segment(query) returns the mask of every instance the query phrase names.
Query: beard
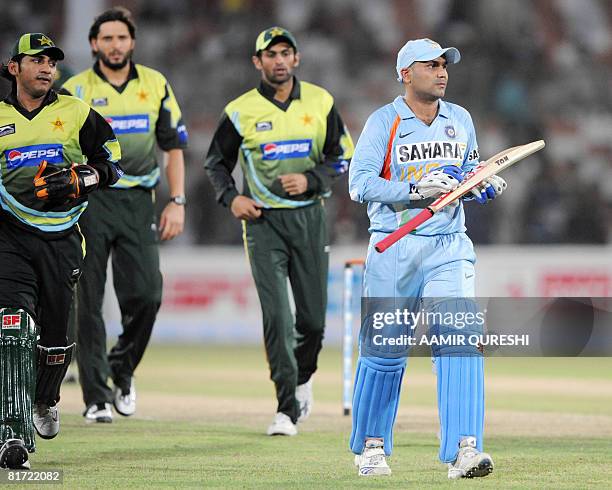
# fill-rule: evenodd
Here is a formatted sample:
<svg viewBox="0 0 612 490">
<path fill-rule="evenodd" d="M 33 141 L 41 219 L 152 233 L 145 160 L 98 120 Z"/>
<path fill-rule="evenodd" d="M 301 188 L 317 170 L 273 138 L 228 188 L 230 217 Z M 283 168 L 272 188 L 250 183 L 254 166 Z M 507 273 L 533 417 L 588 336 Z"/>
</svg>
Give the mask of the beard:
<svg viewBox="0 0 612 490">
<path fill-rule="evenodd" d="M 98 60 L 100 61 L 108 68 L 115 71 L 123 69 L 131 60 L 133 50 L 130 50 L 120 62 L 114 63 L 109 60 L 104 54 L 98 51 L 95 54 Z"/>
<path fill-rule="evenodd" d="M 264 71 L 265 77 L 270 84 L 280 85 L 292 79 L 293 77 L 293 71 L 288 68 L 284 74 L 274 74 L 274 70 Z"/>
<path fill-rule="evenodd" d="M 28 87 L 23 91 L 27 92 L 30 97 L 34 99 L 38 99 L 43 97 L 47 95 L 49 89 L 38 89 L 34 87 Z"/>
<path fill-rule="evenodd" d="M 292 79 L 293 75 L 289 74 L 281 76 L 276 76 L 272 75 L 269 79 L 270 83 L 275 84 L 279 84 L 279 85 L 288 81 Z"/>
</svg>

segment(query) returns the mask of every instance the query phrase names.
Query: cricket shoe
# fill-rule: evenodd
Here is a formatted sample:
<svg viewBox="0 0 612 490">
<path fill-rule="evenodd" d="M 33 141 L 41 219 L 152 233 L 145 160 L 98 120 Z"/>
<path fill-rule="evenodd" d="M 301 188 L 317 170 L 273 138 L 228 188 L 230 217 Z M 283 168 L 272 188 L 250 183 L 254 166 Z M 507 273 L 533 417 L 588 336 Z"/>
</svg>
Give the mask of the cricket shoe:
<svg viewBox="0 0 612 490">
<path fill-rule="evenodd" d="M 112 423 L 113 418 L 110 403 L 95 403 L 90 405 L 83 414 L 87 423 Z"/>
<path fill-rule="evenodd" d="M 0 468 L 16 469 L 21 470 L 30 470 L 30 463 L 28 459 L 28 452 L 22 440 L 20 439 L 9 439 L 0 446 Z"/>
<path fill-rule="evenodd" d="M 58 435 L 60 428 L 60 423 L 59 410 L 57 405 L 52 406 L 42 403 L 35 403 L 33 411 L 33 424 L 39 436 L 44 439 L 52 439 Z"/>
<path fill-rule="evenodd" d="M 276 435 L 280 435 L 293 436 L 298 433 L 296 425 L 291 421 L 290 417 L 285 414 L 281 412 L 277 412 L 275 416 L 273 423 L 268 427 L 267 431 L 267 435 L 271 436 Z"/>
<path fill-rule="evenodd" d="M 457 458 L 453 464 L 448 463 L 448 478 L 452 479 L 484 477 L 492 473 L 494 466 L 493 460 L 489 454 L 476 450 L 476 439 L 473 437 L 466 437 L 461 440 L 460 447 Z"/>
<path fill-rule="evenodd" d="M 302 422 L 308 418 L 312 410 L 314 403 L 312 384 L 312 377 L 305 383 L 297 386 L 295 393 L 295 396 L 298 402 L 299 406 L 299 413 L 298 422 Z"/>
<path fill-rule="evenodd" d="M 134 379 L 132 376 L 130 379 L 130 385 L 128 389 L 122 388 L 118 386 L 115 386 L 114 393 L 113 404 L 116 411 L 121 415 L 126 416 L 130 416 L 134 414 L 136 410 L 136 393 Z"/>
<path fill-rule="evenodd" d="M 370 476 L 389 475 L 391 474 L 391 470 L 386 461 L 384 450 L 384 443 L 382 439 L 366 439 L 365 446 L 363 453 L 360 455 L 355 455 L 355 465 L 359 467 L 358 476 Z"/>
</svg>

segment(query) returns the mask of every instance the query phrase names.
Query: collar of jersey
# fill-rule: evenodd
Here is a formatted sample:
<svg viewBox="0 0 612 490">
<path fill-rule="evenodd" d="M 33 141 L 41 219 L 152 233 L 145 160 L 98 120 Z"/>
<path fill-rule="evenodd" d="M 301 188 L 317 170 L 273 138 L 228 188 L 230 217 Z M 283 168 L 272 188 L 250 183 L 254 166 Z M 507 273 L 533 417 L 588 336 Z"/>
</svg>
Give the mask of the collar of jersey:
<svg viewBox="0 0 612 490">
<path fill-rule="evenodd" d="M 274 96 L 277 90 L 272 86 L 266 83 L 262 80 L 258 89 L 261 95 L 265 97 L 270 100 L 274 100 Z M 293 80 L 293 85 L 292 90 L 289 96 L 288 101 L 293 100 L 300 99 L 301 95 L 300 84 L 299 80 L 294 75 Z"/>
<path fill-rule="evenodd" d="M 20 113 L 25 117 L 30 120 L 38 114 L 46 105 L 50 105 L 58 99 L 56 92 L 52 89 L 49 90 L 43 101 L 39 107 L 30 112 L 25 109 L 19 102 L 17 98 L 14 88 L 7 96 L 4 100 L 7 103 L 11 105 Z"/>
<path fill-rule="evenodd" d="M 415 114 L 405 102 L 403 96 L 397 96 L 393 102 L 393 106 L 395 110 L 402 120 L 408 119 L 412 119 L 416 118 Z M 448 105 L 441 99 L 439 99 L 439 106 L 438 115 L 448 119 Z"/>
<path fill-rule="evenodd" d="M 130 60 L 130 69 L 127 80 L 120 86 L 122 87 L 117 87 L 113 86 L 121 92 L 127 85 L 131 80 L 139 78 L 137 70 L 134 62 Z M 99 67 L 99 61 L 96 61 L 93 66 L 93 71 L 103 80 L 111 85 L 110 83 L 102 72 Z"/>
</svg>

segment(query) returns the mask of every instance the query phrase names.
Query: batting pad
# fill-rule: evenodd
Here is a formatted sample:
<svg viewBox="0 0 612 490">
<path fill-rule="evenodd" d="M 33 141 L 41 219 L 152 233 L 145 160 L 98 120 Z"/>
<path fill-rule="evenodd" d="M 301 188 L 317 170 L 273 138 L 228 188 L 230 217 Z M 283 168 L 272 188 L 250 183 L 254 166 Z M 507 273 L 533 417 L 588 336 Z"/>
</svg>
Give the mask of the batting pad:
<svg viewBox="0 0 612 490">
<path fill-rule="evenodd" d="M 398 410 L 401 385 L 406 365 L 406 357 L 392 359 L 373 357 L 360 357 L 357 364 L 354 388 L 353 400 L 352 431 L 350 441 L 350 448 L 353 453 L 359 454 L 363 452 L 366 438 L 383 438 L 385 455 L 390 455 L 393 448 L 393 428 Z"/>
<path fill-rule="evenodd" d="M 441 436 L 439 457 L 442 462 L 451 463 L 455 461 L 459 448 L 460 441 L 463 437 L 472 436 L 476 438 L 478 451 L 483 450 L 484 398 L 484 359 L 480 356 L 462 357 L 442 356 L 436 358 L 438 402 Z"/>
<path fill-rule="evenodd" d="M 35 362 L 36 328 L 33 320 L 23 309 L 9 308 L 0 308 L 0 446 L 8 439 L 21 439 L 29 452 L 33 452 L 35 448 L 35 435 L 32 417 L 32 400 L 34 395 L 35 379 Z"/>
</svg>

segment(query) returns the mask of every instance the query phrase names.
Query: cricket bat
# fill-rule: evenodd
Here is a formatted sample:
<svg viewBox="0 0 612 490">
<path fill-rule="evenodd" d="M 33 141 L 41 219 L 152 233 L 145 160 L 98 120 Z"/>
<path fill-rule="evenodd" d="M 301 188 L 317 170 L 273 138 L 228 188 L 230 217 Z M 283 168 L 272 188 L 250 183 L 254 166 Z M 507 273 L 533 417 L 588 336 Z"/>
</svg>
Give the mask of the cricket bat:
<svg viewBox="0 0 612 490">
<path fill-rule="evenodd" d="M 498 153 L 484 162 L 483 166 L 473 173 L 468 175 L 464 181 L 454 190 L 441 196 L 417 215 L 378 243 L 374 246 L 377 252 L 382 253 L 403 237 L 431 218 L 434 214 L 442 209 L 449 204 L 459 199 L 487 178 L 498 173 L 534 153 L 542 149 L 545 145 L 544 140 L 539 140 L 527 144 L 506 149 Z"/>
</svg>

